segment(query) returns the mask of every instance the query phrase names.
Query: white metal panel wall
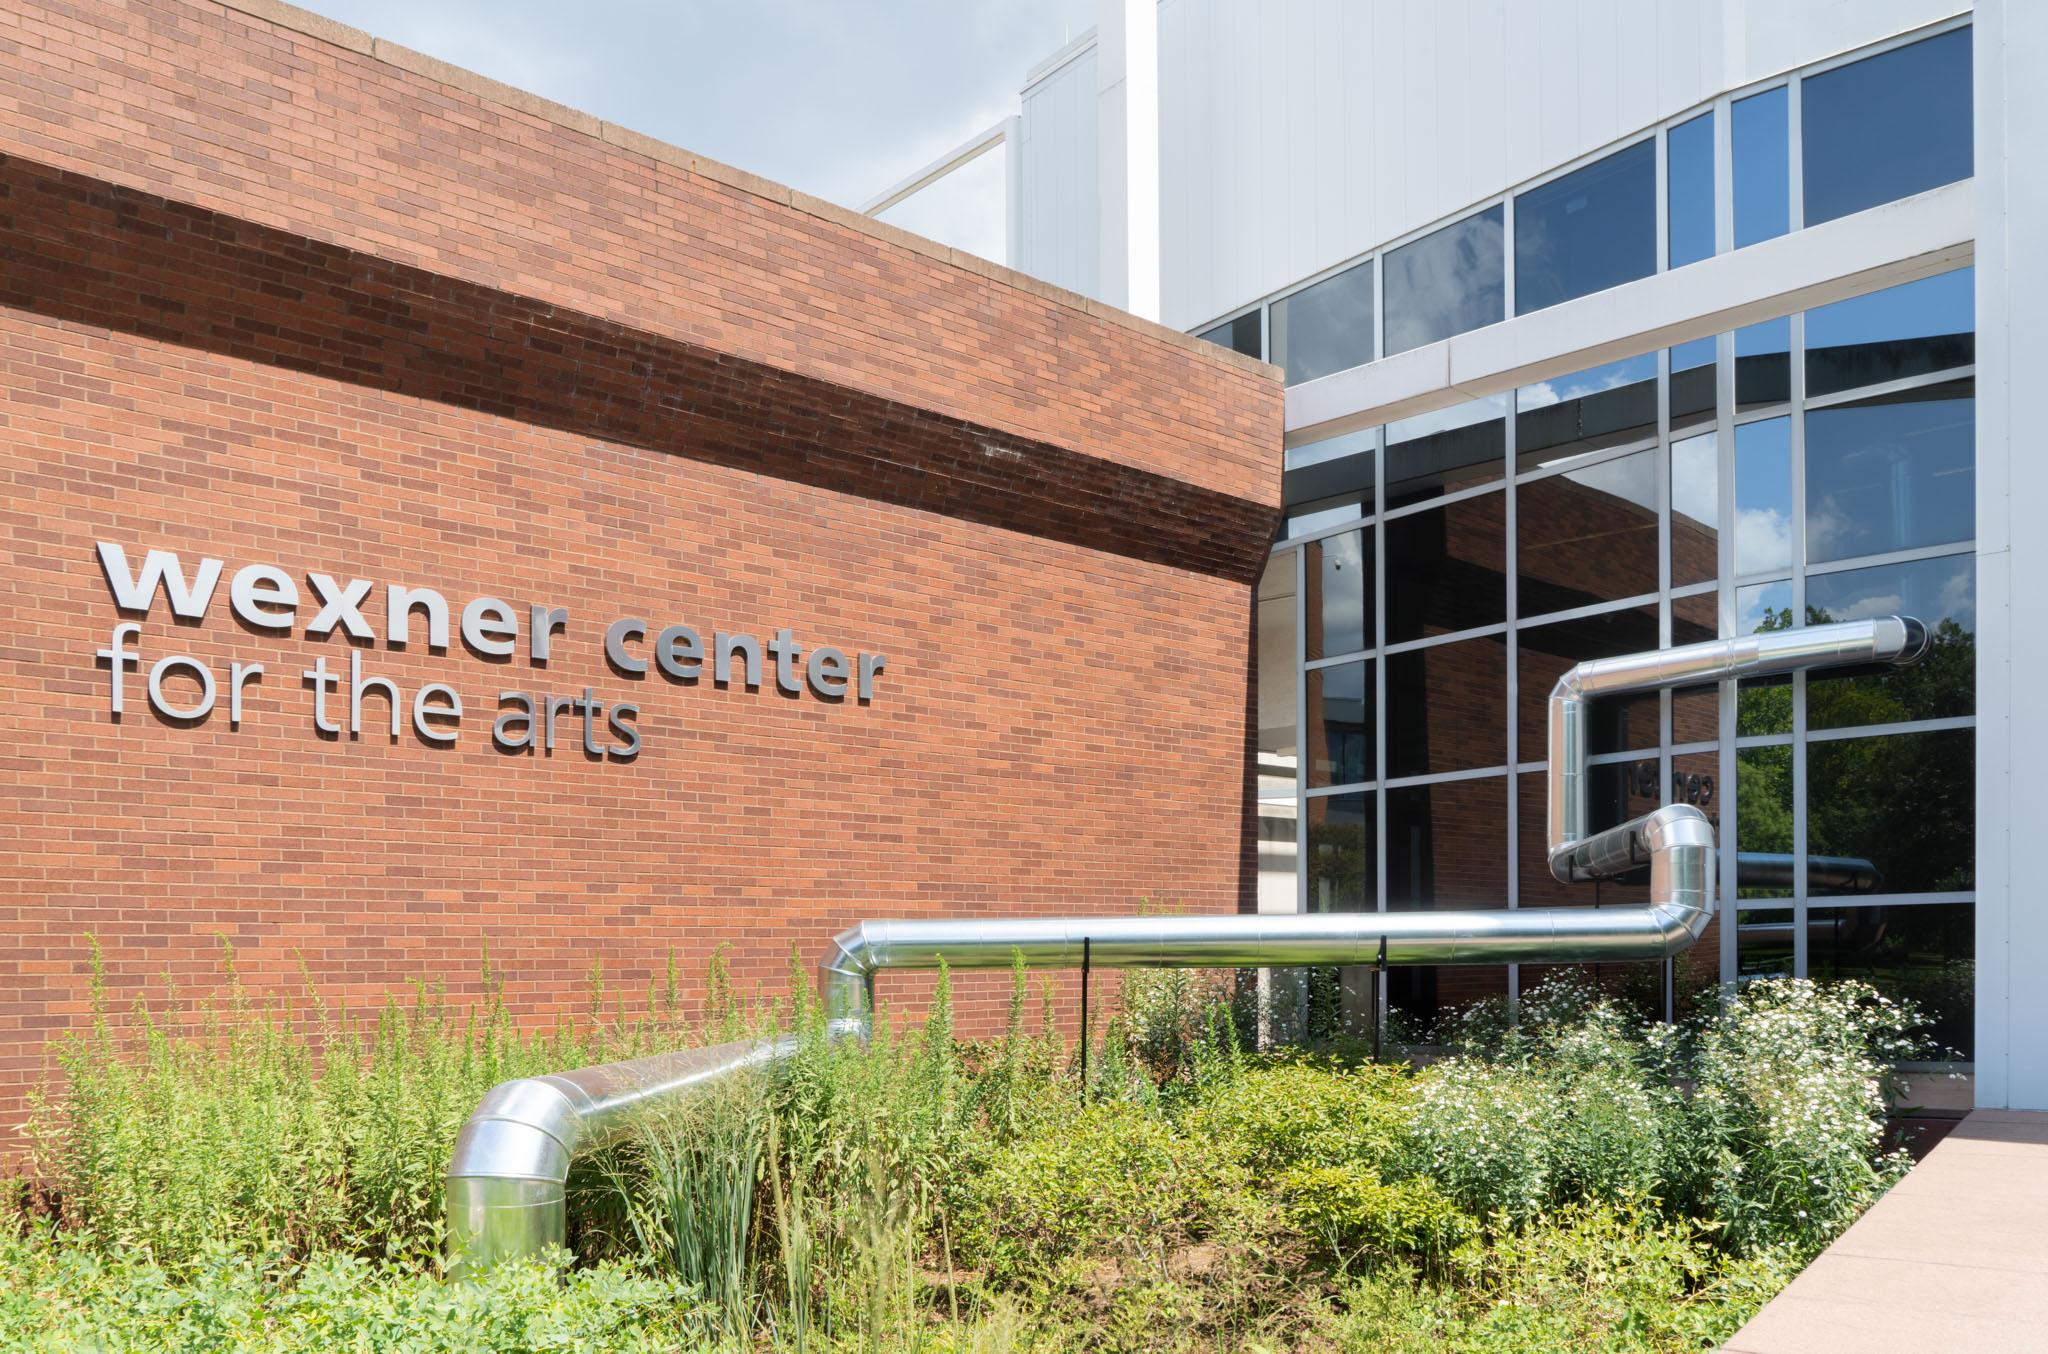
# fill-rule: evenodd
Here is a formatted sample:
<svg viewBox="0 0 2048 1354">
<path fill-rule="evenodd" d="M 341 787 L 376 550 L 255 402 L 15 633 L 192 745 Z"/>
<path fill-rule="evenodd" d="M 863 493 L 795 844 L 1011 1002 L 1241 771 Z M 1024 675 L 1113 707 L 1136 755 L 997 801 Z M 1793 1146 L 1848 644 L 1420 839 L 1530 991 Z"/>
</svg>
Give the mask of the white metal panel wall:
<svg viewBox="0 0 2048 1354">
<path fill-rule="evenodd" d="M 1098 129 L 1095 50 L 1088 48 L 1023 91 L 1021 122 L 1021 235 L 1015 268 L 1050 282 L 1090 296 L 1100 296 L 1100 189 L 1098 181 Z"/>
<path fill-rule="evenodd" d="M 1160 0 L 1163 319 L 1178 328 L 1194 326 L 1446 216 L 1733 88 L 1966 11 L 1962 0 L 1303 0 Z"/>
<path fill-rule="evenodd" d="M 2035 0 L 1982 0 L 1974 38 L 1976 74 L 1977 252 L 1977 515 L 1978 593 L 1976 843 L 1976 1101 L 1979 1106 L 2048 1111 L 2048 902 L 2044 900 L 2040 827 L 2048 817 L 2048 782 L 2039 771 L 2048 754 L 2048 705 L 2038 697 L 2041 675 L 2048 665 L 2048 539 L 2037 526 L 2048 514 L 2048 460 L 2040 456 L 2038 412 L 2031 410 L 2048 357 L 2048 258 L 2037 245 L 2048 225 L 2048 145 L 2039 132 L 2048 122 L 2048 7 Z"/>
</svg>

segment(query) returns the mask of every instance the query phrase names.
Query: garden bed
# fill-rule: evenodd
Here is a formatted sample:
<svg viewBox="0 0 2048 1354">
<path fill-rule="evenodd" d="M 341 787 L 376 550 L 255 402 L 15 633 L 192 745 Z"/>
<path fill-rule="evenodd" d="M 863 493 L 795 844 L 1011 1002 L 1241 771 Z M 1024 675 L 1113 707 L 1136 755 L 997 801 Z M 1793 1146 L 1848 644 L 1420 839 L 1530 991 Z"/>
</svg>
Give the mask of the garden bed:
<svg viewBox="0 0 2048 1354">
<path fill-rule="evenodd" d="M 1008 1035 L 988 1042 L 955 1039 L 944 980 L 926 1023 L 859 1047 L 826 1043 L 810 1006 L 742 1013 L 714 973 L 711 1009 L 685 1009 L 673 980 L 629 1015 L 615 1003 L 543 1033 L 518 1032 L 500 1003 L 465 1012 L 426 992 L 363 1023 L 332 1015 L 306 1025 L 234 995 L 181 1021 L 107 1014 L 62 1052 L 65 1092 L 38 1105 L 0 1262 L 0 1347 L 159 1349 L 1017 1349 L 1694 1350 L 1717 1346 L 1906 1168 L 1884 1145 L 1886 1067 L 1909 1053 L 1913 1015 L 1859 985 L 1764 981 L 1687 1027 L 1639 1026 L 1567 978 L 1527 996 L 1514 1023 L 1498 1005 L 1474 1008 L 1448 1033 L 1457 1051 L 1419 1068 L 1322 1052 L 1247 1053 L 1236 1012 L 1187 975 L 1129 974 L 1082 1089 L 1047 996 L 1031 1001 L 1020 970 Z M 809 1035 L 774 1074 L 737 1081 L 680 1109 L 572 1179 L 571 1255 L 499 1267 L 478 1284 L 441 1281 L 441 1173 L 458 1126 L 496 1081 L 762 1030 L 771 1022 Z"/>
</svg>

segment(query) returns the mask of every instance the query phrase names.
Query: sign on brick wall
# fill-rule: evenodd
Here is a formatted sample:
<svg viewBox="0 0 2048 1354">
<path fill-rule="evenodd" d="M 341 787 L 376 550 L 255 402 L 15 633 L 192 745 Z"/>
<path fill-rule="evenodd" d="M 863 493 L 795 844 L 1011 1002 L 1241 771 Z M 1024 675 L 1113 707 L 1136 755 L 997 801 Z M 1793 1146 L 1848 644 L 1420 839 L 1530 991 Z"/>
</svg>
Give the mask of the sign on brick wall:
<svg viewBox="0 0 2048 1354">
<path fill-rule="evenodd" d="M 321 655 L 299 674 L 296 702 L 282 693 L 262 662 L 231 661 L 224 672 L 190 653 L 147 654 L 140 621 L 120 621 L 95 657 L 108 671 L 108 713 L 118 720 L 126 710 L 131 672 L 138 677 L 150 709 L 166 720 L 196 727 L 213 721 L 224 701 L 230 729 L 297 704 L 317 733 L 358 739 L 386 727 L 393 741 L 407 728 L 425 744 L 453 745 L 461 736 L 468 705 L 449 683 L 425 682 L 406 694 L 393 679 L 366 671 L 362 649 L 351 648 L 344 668 Z M 353 643 L 446 653 L 458 633 L 462 648 L 480 661 L 518 660 L 543 673 L 558 644 L 578 642 L 583 633 L 567 608 L 538 603 L 520 606 L 488 594 L 471 598 L 456 612 L 442 591 L 306 571 L 304 593 L 291 573 L 271 563 L 249 563 L 237 568 L 228 581 L 228 609 L 234 621 L 253 633 L 324 638 L 340 631 Z M 713 629 L 709 639 L 687 623 L 656 626 L 644 617 L 626 616 L 606 624 L 601 640 L 609 667 L 625 680 L 643 681 L 656 672 L 670 685 L 696 686 L 708 675 L 713 686 L 759 688 L 769 680 L 786 696 L 868 705 L 887 666 L 887 655 L 802 644 L 786 626 L 764 643 L 753 633 Z M 542 689 L 498 689 L 489 738 L 500 751 L 543 755 L 577 746 L 594 761 L 631 762 L 642 749 L 638 704 L 604 697 L 589 686 L 574 694 Z M 96 553 L 117 610 L 148 619 L 161 597 L 173 621 L 206 622 L 225 569 L 222 559 L 202 556 L 191 569 L 177 552 L 149 548 L 137 570 L 123 544 L 99 541 Z"/>
</svg>

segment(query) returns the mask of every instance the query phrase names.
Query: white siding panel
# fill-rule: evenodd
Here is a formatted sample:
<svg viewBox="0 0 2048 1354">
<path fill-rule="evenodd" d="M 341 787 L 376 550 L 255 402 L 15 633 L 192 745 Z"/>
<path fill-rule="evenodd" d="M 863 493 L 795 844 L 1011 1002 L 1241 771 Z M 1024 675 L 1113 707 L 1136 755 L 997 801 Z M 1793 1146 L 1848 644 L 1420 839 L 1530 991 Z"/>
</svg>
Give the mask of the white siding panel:
<svg viewBox="0 0 2048 1354">
<path fill-rule="evenodd" d="M 1964 0 L 1263 0 L 1161 0 L 1164 319 L 1189 328 L 1400 237 L 1731 89 L 1968 10 Z"/>
<path fill-rule="evenodd" d="M 1021 136 L 1022 224 L 1018 268 L 1047 281 L 1092 296 L 1098 295 L 1100 279 L 1096 55 L 1091 48 L 1025 91 L 1022 102 Z"/>
</svg>

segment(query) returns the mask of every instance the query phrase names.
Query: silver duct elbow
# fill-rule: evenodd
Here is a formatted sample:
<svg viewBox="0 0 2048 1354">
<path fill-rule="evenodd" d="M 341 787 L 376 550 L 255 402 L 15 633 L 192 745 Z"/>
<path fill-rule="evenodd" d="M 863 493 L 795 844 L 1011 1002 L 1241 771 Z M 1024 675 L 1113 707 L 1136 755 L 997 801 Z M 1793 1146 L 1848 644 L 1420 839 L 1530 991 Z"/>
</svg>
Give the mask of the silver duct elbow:
<svg viewBox="0 0 2048 1354">
<path fill-rule="evenodd" d="M 1597 834 L 1586 831 L 1586 716 L 1590 702 L 1613 695 L 1833 665 L 1914 661 L 1929 642 L 1919 622 L 1895 617 L 1767 634 L 1580 664 L 1558 682 L 1549 702 L 1549 864 L 1558 879 L 1577 883 L 1649 868 L 1650 902 L 1639 906 L 1252 915 L 864 921 L 837 935 L 820 964 L 820 995 L 830 1036 L 866 1037 L 876 973 L 883 969 L 981 968 L 1078 966 L 1085 951 L 1098 967 L 1250 968 L 1372 964 L 1451 964 L 1654 960 L 1672 957 L 1697 941 L 1715 912 L 1717 855 L 1711 823 L 1692 805 L 1669 805 Z M 705 1084 L 788 1056 L 794 1039 L 733 1044 L 507 1083 L 487 1095 L 459 1138 L 447 1179 L 451 1273 L 562 1243 L 567 1172 L 576 1155 L 629 1130 L 665 1104 Z M 1776 869 L 1775 862 L 1759 857 L 1755 869 Z"/>
<path fill-rule="evenodd" d="M 850 927 L 835 937 L 819 969 L 819 992 L 829 1033 L 835 1036 L 845 1035 L 866 1039 L 873 1002 L 873 984 L 876 967 L 876 948 L 869 936 L 870 923 L 862 922 Z"/>
<path fill-rule="evenodd" d="M 579 1154 L 617 1140 L 650 1123 L 685 1093 L 785 1058 L 796 1046 L 793 1038 L 742 1041 L 502 1083 L 488 1092 L 458 1135 L 445 1180 L 450 1277 L 458 1277 L 509 1257 L 534 1255 L 566 1241 L 566 1187 L 572 1162 Z"/>
</svg>

